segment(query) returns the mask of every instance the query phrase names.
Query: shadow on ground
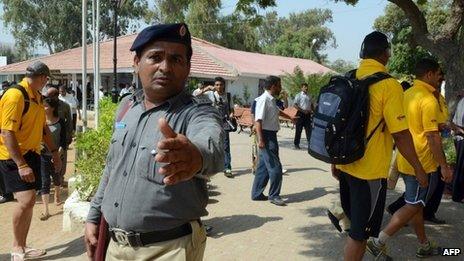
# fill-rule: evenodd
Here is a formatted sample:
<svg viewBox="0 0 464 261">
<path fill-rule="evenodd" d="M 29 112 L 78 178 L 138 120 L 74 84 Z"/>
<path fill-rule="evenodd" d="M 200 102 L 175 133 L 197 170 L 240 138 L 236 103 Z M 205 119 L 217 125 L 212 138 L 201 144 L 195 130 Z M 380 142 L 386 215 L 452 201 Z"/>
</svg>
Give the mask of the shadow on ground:
<svg viewBox="0 0 464 261">
<path fill-rule="evenodd" d="M 329 187 L 317 187 L 310 190 L 300 192 L 291 194 L 283 195 L 283 198 L 286 198 L 286 202 L 289 203 L 295 203 L 313 200 L 324 196 L 330 193 L 331 194 L 338 193 L 338 191 L 333 189 Z"/>
<path fill-rule="evenodd" d="M 55 250 L 61 251 L 59 253 L 55 254 L 48 254 L 45 256 L 41 258 L 33 259 L 36 260 L 60 260 L 64 258 L 70 258 L 79 256 L 85 253 L 85 248 L 84 244 L 83 237 L 80 237 L 76 239 L 67 243 L 56 246 L 50 247 L 52 248 L 47 248 L 47 252 L 55 252 Z"/>
<path fill-rule="evenodd" d="M 215 217 L 204 221 L 204 223 L 208 225 L 213 227 L 213 231 L 212 231 L 210 236 L 213 238 L 219 238 L 227 235 L 244 232 L 252 229 L 256 229 L 262 226 L 268 222 L 277 221 L 282 219 L 282 217 L 262 217 L 255 215 L 231 215 L 233 216 L 219 217 Z"/>
</svg>

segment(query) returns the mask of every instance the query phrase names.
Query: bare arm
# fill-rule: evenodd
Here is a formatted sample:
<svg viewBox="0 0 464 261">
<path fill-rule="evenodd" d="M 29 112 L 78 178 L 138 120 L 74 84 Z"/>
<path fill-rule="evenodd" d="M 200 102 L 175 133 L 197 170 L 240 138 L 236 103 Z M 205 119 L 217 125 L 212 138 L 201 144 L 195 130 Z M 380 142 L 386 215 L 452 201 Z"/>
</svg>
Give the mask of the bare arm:
<svg viewBox="0 0 464 261">
<path fill-rule="evenodd" d="M 256 131 L 258 138 L 258 144 L 259 148 L 264 148 L 265 145 L 263 136 L 262 131 L 262 120 L 257 120 L 256 122 L 255 120 L 255 125 Z"/>
<path fill-rule="evenodd" d="M 392 134 L 396 145 L 401 153 L 407 161 L 411 164 L 415 171 L 416 177 L 418 181 L 422 187 L 426 187 L 428 184 L 428 180 L 425 172 L 420 162 L 416 152 L 414 146 L 413 140 L 409 130 L 404 130 L 399 132 Z"/>
<path fill-rule="evenodd" d="M 21 153 L 15 134 L 13 131 L 7 130 L 2 129 L 1 132 L 2 137 L 5 143 L 5 145 L 9 153 L 12 160 L 19 166 L 26 164 L 27 164 L 22 154 Z"/>
<path fill-rule="evenodd" d="M 43 132 L 43 140 L 45 144 L 49 150 L 52 154 L 54 167 L 56 172 L 59 172 L 61 169 L 62 164 L 61 159 L 59 154 L 58 149 L 51 136 L 51 133 L 47 125 L 44 125 Z"/>
<path fill-rule="evenodd" d="M 452 173 L 449 166 L 446 161 L 446 158 L 443 152 L 442 142 L 440 134 L 436 131 L 431 131 L 433 132 L 428 132 L 426 133 L 427 141 L 432 153 L 435 160 L 437 161 L 441 168 L 441 172 L 443 176 L 444 181 L 447 182 L 451 182 L 452 178 Z"/>
</svg>

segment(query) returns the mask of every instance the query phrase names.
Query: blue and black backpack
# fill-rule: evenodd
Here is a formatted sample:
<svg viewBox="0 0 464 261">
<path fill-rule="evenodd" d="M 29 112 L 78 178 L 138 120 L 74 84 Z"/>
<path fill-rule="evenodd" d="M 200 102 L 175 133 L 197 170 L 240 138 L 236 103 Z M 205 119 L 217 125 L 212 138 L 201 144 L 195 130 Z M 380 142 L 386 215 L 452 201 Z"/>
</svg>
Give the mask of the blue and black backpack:
<svg viewBox="0 0 464 261">
<path fill-rule="evenodd" d="M 369 117 L 369 86 L 386 79 L 391 78 L 389 74 L 381 72 L 376 73 L 359 80 L 356 77 L 356 70 L 348 72 L 345 76 L 338 75 L 331 77 L 330 82 L 321 89 L 318 99 L 318 104 L 313 117 L 311 132 L 308 149 L 308 153 L 315 158 L 327 163 L 336 164 L 349 164 L 363 157 L 366 146 L 372 136 L 384 121 L 383 119 L 379 122 L 369 135 L 366 136 L 366 130 Z"/>
</svg>

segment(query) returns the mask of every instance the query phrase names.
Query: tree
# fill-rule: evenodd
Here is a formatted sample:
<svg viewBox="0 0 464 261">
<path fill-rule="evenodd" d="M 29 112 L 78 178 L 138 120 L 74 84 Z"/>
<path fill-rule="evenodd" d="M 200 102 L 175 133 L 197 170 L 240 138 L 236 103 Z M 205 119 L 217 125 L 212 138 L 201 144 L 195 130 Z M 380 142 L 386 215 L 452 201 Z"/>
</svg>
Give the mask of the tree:
<svg viewBox="0 0 464 261">
<path fill-rule="evenodd" d="M 461 50 L 464 45 L 463 22 L 464 24 L 464 1 L 460 0 L 444 0 L 439 2 L 427 0 L 420 0 L 416 1 L 410 0 L 387 0 L 397 6 L 403 11 L 411 26 L 411 30 L 413 37 L 418 44 L 440 60 L 446 72 L 446 85 L 447 97 L 453 97 L 456 92 L 461 88 L 462 72 L 464 69 L 464 54 Z M 432 15 L 427 15 L 427 10 L 430 10 L 435 4 L 441 11 L 437 12 Z M 334 0 L 341 1 L 354 5 L 359 1 L 357 0 Z M 428 4 L 432 4 L 427 8 L 422 8 Z"/>
<path fill-rule="evenodd" d="M 0 0 L 3 5 L 4 14 L 2 18 L 6 27 L 10 28 L 15 39 L 18 52 L 23 53 L 29 53 L 40 44 L 47 47 L 50 53 L 54 53 L 80 45 L 81 39 L 81 0 L 69 0 L 65 1 L 57 0 L 25 0 L 21 1 L 11 0 Z M 136 21 L 145 15 L 148 7 L 147 0 L 128 0 L 118 11 L 119 36 L 126 34 L 130 31 L 135 31 L 137 25 Z M 101 1 L 100 14 L 100 26 L 101 32 L 100 39 L 113 36 L 113 24 L 112 13 L 113 7 L 111 1 Z M 89 2 L 88 10 L 91 11 L 91 1 L 87 1 Z"/>
<path fill-rule="evenodd" d="M 286 73 L 282 78 L 282 86 L 286 91 L 288 93 L 289 97 L 294 98 L 297 93 L 301 91 L 301 86 L 303 83 L 307 83 L 309 88 L 308 91 L 312 97 L 317 97 L 319 94 L 321 88 L 328 83 L 330 78 L 332 75 L 328 73 L 326 74 L 311 74 L 305 75 L 303 71 L 297 65 L 294 69 L 293 73 Z"/>
<path fill-rule="evenodd" d="M 310 9 L 303 12 L 297 13 L 291 13 L 288 18 L 278 18 L 276 13 L 270 13 L 265 16 L 262 27 L 259 31 L 262 39 L 261 43 L 265 52 L 279 55 L 309 59 L 315 60 L 319 62 L 326 61 L 327 56 L 320 52 L 329 46 L 336 47 L 336 43 L 335 38 L 332 32 L 325 24 L 332 22 L 332 12 L 327 9 Z"/>
<path fill-rule="evenodd" d="M 347 72 L 356 68 L 357 67 L 353 62 L 342 60 L 344 59 L 338 59 L 333 62 L 328 64 L 327 66 L 331 68 L 333 70 L 338 73 L 343 74 Z"/>
<path fill-rule="evenodd" d="M 22 59 L 20 55 L 12 46 L 6 45 L 1 45 L 0 43 L 0 56 L 6 56 L 7 58 L 7 62 L 8 64 L 22 61 Z"/>
<path fill-rule="evenodd" d="M 377 18 L 374 24 L 374 28 L 385 33 L 391 37 L 392 49 L 392 56 L 389 62 L 389 68 L 392 73 L 398 76 L 410 75 L 413 74 L 415 64 L 419 59 L 432 56 L 425 49 L 418 44 L 413 35 L 411 25 L 404 12 L 397 6 L 393 4 L 389 4 L 385 9 L 385 14 Z M 445 23 L 446 17 L 446 12 L 443 8 L 447 3 L 449 1 L 437 0 L 433 0 L 424 4 L 421 8 L 426 15 L 427 20 L 431 30 L 436 32 Z"/>
</svg>

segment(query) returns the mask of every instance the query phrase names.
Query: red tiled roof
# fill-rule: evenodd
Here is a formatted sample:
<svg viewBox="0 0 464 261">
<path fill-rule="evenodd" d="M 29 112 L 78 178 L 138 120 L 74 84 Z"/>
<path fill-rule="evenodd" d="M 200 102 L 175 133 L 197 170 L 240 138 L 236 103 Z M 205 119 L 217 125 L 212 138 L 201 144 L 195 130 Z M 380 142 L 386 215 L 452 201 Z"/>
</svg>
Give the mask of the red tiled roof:
<svg viewBox="0 0 464 261">
<path fill-rule="evenodd" d="M 309 60 L 270 55 L 240 51 L 229 49 L 194 37 L 192 40 L 193 50 L 191 72 L 191 76 L 210 78 L 217 76 L 221 76 L 227 78 L 235 78 L 240 75 L 259 76 L 259 77 L 271 74 L 277 75 L 281 75 L 285 72 L 293 72 L 295 66 L 299 66 L 305 73 L 323 73 L 331 71 L 328 68 Z M 49 66 L 50 70 L 59 70 L 62 74 L 73 73 L 80 73 L 82 63 L 81 58 L 82 48 L 78 47 L 61 52 L 29 60 L 0 67 L 0 74 L 23 74 L 28 64 L 35 60 L 40 60 Z M 133 54 L 129 49 L 137 34 L 118 37 L 118 72 L 132 72 Z M 111 39 L 100 44 L 100 68 L 101 72 L 112 72 L 113 64 L 113 42 Z M 93 60 L 92 45 L 87 45 L 87 67 L 90 73 L 93 69 L 92 62 Z"/>
</svg>

